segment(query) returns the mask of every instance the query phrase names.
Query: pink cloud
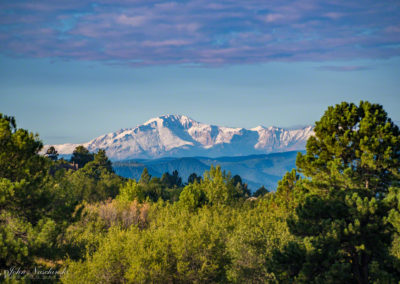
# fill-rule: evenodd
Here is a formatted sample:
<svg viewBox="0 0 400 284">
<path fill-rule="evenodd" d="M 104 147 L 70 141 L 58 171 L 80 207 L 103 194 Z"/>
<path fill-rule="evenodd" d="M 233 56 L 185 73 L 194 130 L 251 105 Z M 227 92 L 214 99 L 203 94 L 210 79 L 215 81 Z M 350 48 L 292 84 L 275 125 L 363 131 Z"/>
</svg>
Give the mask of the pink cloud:
<svg viewBox="0 0 400 284">
<path fill-rule="evenodd" d="M 329 13 L 325 13 L 324 16 L 331 19 L 336 20 L 341 18 L 346 14 L 342 13 L 332 12 L 327 12 Z"/>
<path fill-rule="evenodd" d="M 364 3 L 334 0 L 327 3 L 314 0 L 273 0 L 269 1 L 249 0 L 226 0 L 218 2 L 195 0 L 167 2 L 159 0 L 101 0 L 94 2 L 87 0 L 43 0 L 39 2 L 23 0 L 16 2 L 1 2 L 0 7 L 1 38 L 0 53 L 34 57 L 56 57 L 80 60 L 102 60 L 109 62 L 134 65 L 173 64 L 202 64 L 207 65 L 242 64 L 276 61 L 316 61 L 363 58 L 389 58 L 393 56 L 399 56 L 400 28 L 398 21 L 400 17 L 400 6 L 391 0 L 386 5 L 376 1 L 368 0 Z"/>
<path fill-rule="evenodd" d="M 144 41 L 142 44 L 142 46 L 155 47 L 174 46 L 179 46 L 191 44 L 191 42 L 187 40 L 165 40 L 161 41 Z"/>
<path fill-rule="evenodd" d="M 265 21 L 269 23 L 278 21 L 284 19 L 284 15 L 280 14 L 269 14 L 265 17 Z"/>
<path fill-rule="evenodd" d="M 125 14 L 121 14 L 123 15 L 118 16 L 116 20 L 118 23 L 135 27 L 142 25 L 146 22 L 146 17 L 144 16 L 126 16 Z"/>
<path fill-rule="evenodd" d="M 400 25 L 397 26 L 395 25 L 391 26 L 389 26 L 385 28 L 385 32 L 392 33 L 400 33 Z"/>
</svg>

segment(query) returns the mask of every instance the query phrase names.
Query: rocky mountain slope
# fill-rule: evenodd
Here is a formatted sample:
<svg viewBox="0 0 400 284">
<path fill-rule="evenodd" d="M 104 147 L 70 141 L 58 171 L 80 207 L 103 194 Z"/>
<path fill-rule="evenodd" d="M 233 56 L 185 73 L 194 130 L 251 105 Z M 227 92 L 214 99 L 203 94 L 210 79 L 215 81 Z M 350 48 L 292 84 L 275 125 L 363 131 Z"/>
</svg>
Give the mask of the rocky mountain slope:
<svg viewBox="0 0 400 284">
<path fill-rule="evenodd" d="M 201 123 L 183 115 L 166 115 L 151 119 L 143 124 L 135 127 L 121 130 L 100 136 L 82 145 L 94 152 L 100 149 L 106 150 L 108 156 L 113 160 L 139 159 L 137 158 L 150 159 L 165 157 L 182 157 L 205 156 L 209 157 L 232 156 L 240 156 L 299 150 L 304 150 L 307 139 L 313 134 L 313 127 L 309 126 L 299 129 L 289 130 L 281 128 L 259 126 L 251 129 L 223 127 Z M 63 144 L 54 146 L 61 155 L 70 155 L 78 144 Z"/>
</svg>

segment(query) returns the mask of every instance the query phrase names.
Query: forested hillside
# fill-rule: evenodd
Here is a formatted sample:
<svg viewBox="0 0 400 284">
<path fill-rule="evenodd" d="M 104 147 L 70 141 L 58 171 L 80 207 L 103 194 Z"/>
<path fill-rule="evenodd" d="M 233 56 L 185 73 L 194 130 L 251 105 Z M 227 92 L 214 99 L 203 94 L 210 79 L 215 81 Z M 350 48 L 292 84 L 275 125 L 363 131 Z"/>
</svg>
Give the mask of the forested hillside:
<svg viewBox="0 0 400 284">
<path fill-rule="evenodd" d="M 296 169 L 286 173 L 278 183 L 276 192 L 268 192 L 264 187 L 257 190 L 253 196 L 240 176 L 232 176 L 217 165 L 210 167 L 200 178 L 197 174 L 190 175 L 188 182 L 180 177 L 178 172 L 167 173 L 154 178 L 145 167 L 137 181 L 116 175 L 104 150 L 92 153 L 82 146 L 76 148 L 70 160 L 59 159 L 56 149 L 50 147 L 44 156 L 38 154 L 43 146 L 38 136 L 26 130 L 18 128 L 13 117 L 0 114 L 0 259 L 1 277 L 9 281 L 17 279 L 33 282 L 45 279 L 50 282 L 75 283 L 399 283 L 400 276 L 400 131 L 380 105 L 360 101 L 360 105 L 343 103 L 328 108 L 315 127 L 315 135 L 308 139 L 305 153 L 298 153 L 296 161 Z"/>
<path fill-rule="evenodd" d="M 147 168 L 150 173 L 154 176 L 161 177 L 163 173 L 168 172 L 172 173 L 176 169 L 184 181 L 187 181 L 189 177 L 192 173 L 196 173 L 198 176 L 202 176 L 204 172 L 209 169 L 211 165 L 220 165 L 222 169 L 230 172 L 234 175 L 240 175 L 243 181 L 248 184 L 249 188 L 253 191 L 257 190 L 259 187 L 264 186 L 271 190 L 276 190 L 277 183 L 287 171 L 291 171 L 295 166 L 297 151 L 274 153 L 270 154 L 233 157 L 221 157 L 217 158 L 201 157 L 165 158 L 150 160 L 144 159 L 113 162 L 113 168 L 117 174 L 129 178 L 139 179 L 144 168 Z"/>
</svg>

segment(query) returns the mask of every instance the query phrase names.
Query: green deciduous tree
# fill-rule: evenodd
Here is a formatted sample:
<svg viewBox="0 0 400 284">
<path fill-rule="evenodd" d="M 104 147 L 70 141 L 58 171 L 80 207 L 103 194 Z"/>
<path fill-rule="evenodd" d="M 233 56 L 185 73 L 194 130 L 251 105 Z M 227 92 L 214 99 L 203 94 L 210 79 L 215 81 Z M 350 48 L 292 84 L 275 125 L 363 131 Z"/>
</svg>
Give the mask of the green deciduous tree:
<svg viewBox="0 0 400 284">
<path fill-rule="evenodd" d="M 200 184 L 196 182 L 195 182 L 185 186 L 185 187 L 181 193 L 179 199 L 179 203 L 180 205 L 188 210 L 192 211 L 202 206 L 207 203 L 207 200 L 206 195 L 204 190 L 202 189 Z"/>
<path fill-rule="evenodd" d="M 121 185 L 119 196 L 118 194 L 117 199 L 124 201 L 131 201 L 136 200 L 140 202 L 144 202 L 146 198 L 146 193 L 142 185 L 138 183 L 134 180 L 128 180 L 126 184 L 122 186 Z"/>
<path fill-rule="evenodd" d="M 204 179 L 200 182 L 201 186 L 205 192 L 207 199 L 210 204 L 217 205 L 230 204 L 240 198 L 245 196 L 245 194 L 240 186 L 236 187 L 237 184 L 234 184 L 233 180 L 229 174 L 222 170 L 220 166 L 215 167 L 211 166 L 209 171 L 204 172 Z"/>
</svg>

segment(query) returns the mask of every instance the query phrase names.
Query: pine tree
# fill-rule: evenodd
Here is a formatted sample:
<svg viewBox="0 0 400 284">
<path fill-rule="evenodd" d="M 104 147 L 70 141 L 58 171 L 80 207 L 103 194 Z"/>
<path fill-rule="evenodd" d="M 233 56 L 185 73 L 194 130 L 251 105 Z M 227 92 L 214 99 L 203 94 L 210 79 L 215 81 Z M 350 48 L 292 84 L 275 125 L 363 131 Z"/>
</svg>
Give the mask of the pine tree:
<svg viewBox="0 0 400 284">
<path fill-rule="evenodd" d="M 240 197 L 247 197 L 251 196 L 251 192 L 246 183 L 243 183 L 242 178 L 238 175 L 236 175 L 232 177 L 232 183 L 237 189 L 238 194 L 237 195 L 238 199 Z"/>
<path fill-rule="evenodd" d="M 306 155 L 298 154 L 296 164 L 300 173 L 306 177 L 302 183 L 308 192 L 304 201 L 296 210 L 296 216 L 288 221 L 291 232 L 299 237 L 304 238 L 304 242 L 309 249 L 305 253 L 305 260 L 295 277 L 298 282 L 314 282 L 323 283 L 343 282 L 368 283 L 378 280 L 390 282 L 399 280 L 400 274 L 395 265 L 395 260 L 388 252 L 394 232 L 393 227 L 387 220 L 390 208 L 385 200 L 390 187 L 399 183 L 400 152 L 400 130 L 388 117 L 382 106 L 362 101 L 359 106 L 349 103 L 344 103 L 329 108 L 315 127 L 315 136 L 309 137 Z M 284 256 L 285 251 L 277 258 Z M 291 245 L 291 250 L 297 246 Z"/>
<path fill-rule="evenodd" d="M 94 155 L 87 150 L 84 146 L 80 145 L 74 149 L 71 159 L 72 164 L 73 163 L 76 163 L 80 169 L 81 168 L 84 167 L 87 163 L 94 160 Z"/>
<path fill-rule="evenodd" d="M 179 177 L 179 174 L 177 170 L 174 170 L 172 174 L 172 175 L 167 172 L 162 175 L 161 179 L 161 183 L 165 185 L 165 186 L 169 188 L 179 187 L 183 186 L 181 177 Z"/>
<path fill-rule="evenodd" d="M 253 197 L 261 197 L 268 193 L 269 193 L 268 189 L 266 189 L 264 185 L 262 186 L 256 190 L 253 194 Z"/>
<path fill-rule="evenodd" d="M 144 184 L 149 184 L 149 183 L 151 179 L 151 175 L 149 173 L 147 168 L 144 168 L 140 178 L 139 181 L 139 183 Z"/>
<path fill-rule="evenodd" d="M 173 186 L 180 187 L 182 186 L 182 179 L 179 175 L 179 174 L 177 170 L 174 170 L 172 174 L 172 182 Z"/>
<path fill-rule="evenodd" d="M 105 150 L 101 149 L 94 155 L 94 159 L 93 162 L 96 166 L 101 167 L 105 169 L 110 172 L 114 172 L 113 170 L 111 161 L 108 158 L 106 154 Z"/>
<path fill-rule="evenodd" d="M 200 183 L 201 179 L 201 176 L 199 176 L 195 173 L 191 173 L 193 174 L 190 174 L 188 178 L 188 182 L 186 183 L 191 184 L 195 182 Z"/>
<path fill-rule="evenodd" d="M 14 118 L 0 114 L 0 266 L 6 268 L 22 266 L 26 270 L 33 266 L 34 258 L 42 256 L 48 252 L 41 249 L 41 245 L 47 241 L 47 249 L 52 247 L 50 239 L 54 235 L 55 229 L 54 222 L 48 218 L 50 206 L 52 202 L 51 195 L 47 187 L 49 164 L 49 160 L 38 154 L 43 146 L 38 136 L 23 129 L 18 129 Z"/>
<path fill-rule="evenodd" d="M 38 154 L 43 146 L 38 136 L 23 129 L 17 129 L 15 119 L 11 117 L 0 115 L 0 210 L 9 210 L 24 216 L 34 223 L 38 220 L 47 202 L 48 202 L 43 183 L 47 175 L 48 167 L 46 159 Z"/>
<path fill-rule="evenodd" d="M 45 155 L 52 160 L 55 161 L 58 159 L 58 155 L 59 155 L 57 151 L 54 147 L 55 146 L 50 146 L 47 150 Z"/>
</svg>

